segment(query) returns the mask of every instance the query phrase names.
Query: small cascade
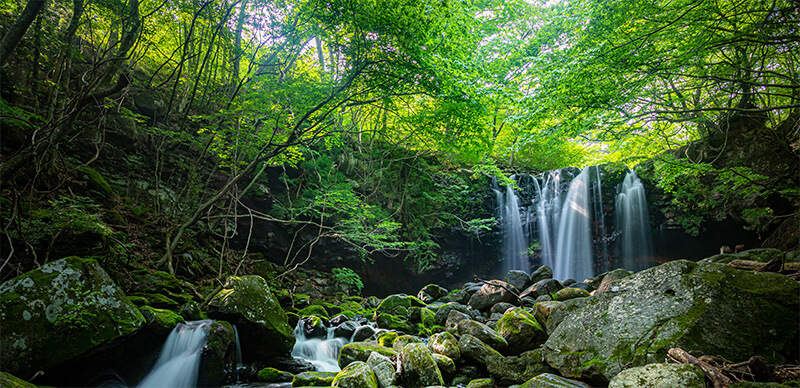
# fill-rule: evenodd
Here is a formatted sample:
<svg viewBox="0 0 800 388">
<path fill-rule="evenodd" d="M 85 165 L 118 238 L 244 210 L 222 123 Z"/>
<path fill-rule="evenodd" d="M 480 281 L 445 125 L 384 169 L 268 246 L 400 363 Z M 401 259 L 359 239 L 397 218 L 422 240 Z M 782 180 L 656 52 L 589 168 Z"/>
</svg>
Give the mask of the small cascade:
<svg viewBox="0 0 800 388">
<path fill-rule="evenodd" d="M 574 178 L 570 184 L 568 192 L 561 209 L 555 253 L 556 257 L 552 268 L 555 279 L 564 279 L 571 278 L 581 281 L 594 275 L 592 250 L 590 201 L 589 188 L 589 167 L 582 170 L 578 176 Z"/>
<path fill-rule="evenodd" d="M 543 184 L 540 188 L 538 181 L 534 180 L 534 185 L 538 198 L 536 203 L 537 225 L 539 242 L 541 249 L 541 253 L 544 265 L 549 265 L 552 269 L 555 265 L 555 244 L 561 209 L 561 194 L 560 190 L 561 182 L 561 175 L 559 170 L 552 170 L 545 175 Z"/>
<path fill-rule="evenodd" d="M 143 388 L 158 388 L 162 387 L 183 388 L 181 387 L 192 388 L 196 386 L 200 358 L 212 320 L 202 320 L 178 324 L 169 335 L 156 364 L 151 371 L 136 387 Z"/>
<path fill-rule="evenodd" d="M 302 359 L 309 362 L 314 366 L 316 371 L 325 372 L 337 372 L 341 370 L 338 364 L 338 356 L 340 348 L 349 342 L 348 338 L 335 337 L 334 332 L 335 328 L 331 327 L 327 328 L 327 334 L 325 338 L 307 338 L 303 329 L 303 321 L 300 320 L 294 330 L 296 341 L 291 353 L 293 357 Z"/>
<path fill-rule="evenodd" d="M 526 239 L 523 229 L 520 213 L 519 199 L 511 185 L 506 185 L 505 194 L 501 190 L 494 179 L 493 184 L 498 206 L 498 213 L 502 227 L 503 237 L 503 273 L 507 273 L 510 270 L 521 270 L 526 272 L 530 272 L 530 266 L 528 258 Z"/>
<path fill-rule="evenodd" d="M 592 183 L 593 199 L 593 218 L 595 222 L 600 242 L 597 246 L 599 248 L 598 257 L 600 264 L 599 272 L 605 272 L 609 270 L 609 264 L 610 260 L 606 235 L 605 216 L 603 208 L 602 193 L 602 182 L 600 170 L 600 166 L 594 166 L 595 178 Z"/>
<path fill-rule="evenodd" d="M 616 227 L 619 234 L 619 253 L 622 268 L 632 271 L 640 271 L 647 268 L 653 251 L 648 212 L 644 186 L 634 171 L 629 171 L 622 184 L 616 199 Z"/>
</svg>

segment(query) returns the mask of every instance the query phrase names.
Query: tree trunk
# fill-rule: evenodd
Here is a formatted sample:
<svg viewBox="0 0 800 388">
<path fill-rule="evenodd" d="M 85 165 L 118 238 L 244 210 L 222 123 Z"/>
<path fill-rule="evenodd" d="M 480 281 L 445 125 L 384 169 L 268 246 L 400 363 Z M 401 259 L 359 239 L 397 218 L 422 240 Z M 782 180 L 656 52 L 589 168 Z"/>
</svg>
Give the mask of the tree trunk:
<svg viewBox="0 0 800 388">
<path fill-rule="evenodd" d="M 44 7 L 46 2 L 43 0 L 29 0 L 24 10 L 17 18 L 0 41 L 0 65 L 5 64 L 7 60 L 20 41 L 37 15 L 41 12 Z"/>
</svg>

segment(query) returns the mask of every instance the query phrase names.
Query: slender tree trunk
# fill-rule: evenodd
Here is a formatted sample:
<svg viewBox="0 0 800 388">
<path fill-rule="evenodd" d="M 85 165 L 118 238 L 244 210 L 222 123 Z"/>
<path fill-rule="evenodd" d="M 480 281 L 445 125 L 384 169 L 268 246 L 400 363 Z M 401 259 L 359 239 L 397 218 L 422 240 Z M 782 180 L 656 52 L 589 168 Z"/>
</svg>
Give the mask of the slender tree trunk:
<svg viewBox="0 0 800 388">
<path fill-rule="evenodd" d="M 322 72 L 325 72 L 325 64 L 322 46 L 322 41 L 321 37 L 316 37 L 316 43 L 317 53 L 318 59 L 320 66 Z"/>
<path fill-rule="evenodd" d="M 36 17 L 44 8 L 46 0 L 29 0 L 26 5 L 23 11 L 17 18 L 0 41 L 0 65 L 4 65 L 11 54 L 23 37 L 31 24 Z"/>
</svg>

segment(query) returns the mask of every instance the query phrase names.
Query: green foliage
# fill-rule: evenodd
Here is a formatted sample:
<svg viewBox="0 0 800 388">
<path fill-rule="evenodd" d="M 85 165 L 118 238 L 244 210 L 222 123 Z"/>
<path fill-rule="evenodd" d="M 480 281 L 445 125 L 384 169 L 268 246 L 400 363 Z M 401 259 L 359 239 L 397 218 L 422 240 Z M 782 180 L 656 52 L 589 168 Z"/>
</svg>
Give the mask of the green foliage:
<svg viewBox="0 0 800 388">
<path fill-rule="evenodd" d="M 359 275 L 349 268 L 344 267 L 342 268 L 333 268 L 331 271 L 333 277 L 336 282 L 349 288 L 354 288 L 356 292 L 354 293 L 359 295 L 364 286 Z"/>
</svg>

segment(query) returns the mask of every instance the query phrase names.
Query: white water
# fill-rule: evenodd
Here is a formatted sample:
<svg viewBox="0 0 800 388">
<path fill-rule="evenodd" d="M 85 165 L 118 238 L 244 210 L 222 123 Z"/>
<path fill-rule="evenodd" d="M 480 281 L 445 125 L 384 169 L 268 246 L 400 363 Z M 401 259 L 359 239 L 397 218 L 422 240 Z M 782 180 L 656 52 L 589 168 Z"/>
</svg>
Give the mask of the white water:
<svg viewBox="0 0 800 388">
<path fill-rule="evenodd" d="M 555 250 L 555 260 L 552 267 L 555 279 L 562 279 L 572 278 L 581 281 L 594 275 L 592 265 L 593 259 L 592 252 L 590 203 L 589 188 L 589 167 L 582 170 L 578 176 L 574 178 L 570 185 L 569 189 L 561 210 Z"/>
<path fill-rule="evenodd" d="M 136 387 L 141 388 L 161 388 L 165 387 L 176 388 L 192 388 L 196 386 L 197 377 L 201 353 L 206 341 L 211 320 L 202 320 L 178 324 L 169 335 L 156 364 L 153 369 Z"/>
<path fill-rule="evenodd" d="M 520 270 L 527 273 L 530 272 L 530 267 L 527 250 L 527 243 L 521 220 L 520 211 L 519 198 L 511 185 L 507 185 L 505 191 L 505 196 L 499 187 L 494 188 L 498 205 L 498 212 L 502 226 L 503 238 L 503 275 L 511 270 Z M 511 179 L 516 178 L 513 175 Z"/>
<path fill-rule="evenodd" d="M 619 233 L 619 240 L 618 244 L 622 267 L 631 271 L 640 271 L 647 268 L 649 259 L 652 255 L 652 243 L 647 205 L 644 186 L 634 171 L 629 171 L 624 180 L 616 199 L 616 227 Z"/>
<path fill-rule="evenodd" d="M 609 261 L 610 261 L 606 236 L 606 231 L 602 197 L 602 181 L 600 171 L 600 166 L 595 166 L 595 179 L 592 184 L 593 190 L 593 204 L 594 212 L 593 216 L 599 232 L 601 243 L 598 248 L 602 251 L 597 253 L 601 266 L 601 272 L 605 272 L 609 270 Z"/>
<path fill-rule="evenodd" d="M 291 354 L 293 357 L 302 359 L 309 362 L 314 366 L 316 371 L 325 372 L 337 372 L 341 370 L 338 364 L 338 356 L 340 348 L 349 342 L 349 339 L 338 337 L 334 338 L 334 328 L 328 328 L 326 338 L 306 338 L 305 334 L 302 327 L 302 320 L 300 320 L 294 330 L 296 341 Z"/>
</svg>

